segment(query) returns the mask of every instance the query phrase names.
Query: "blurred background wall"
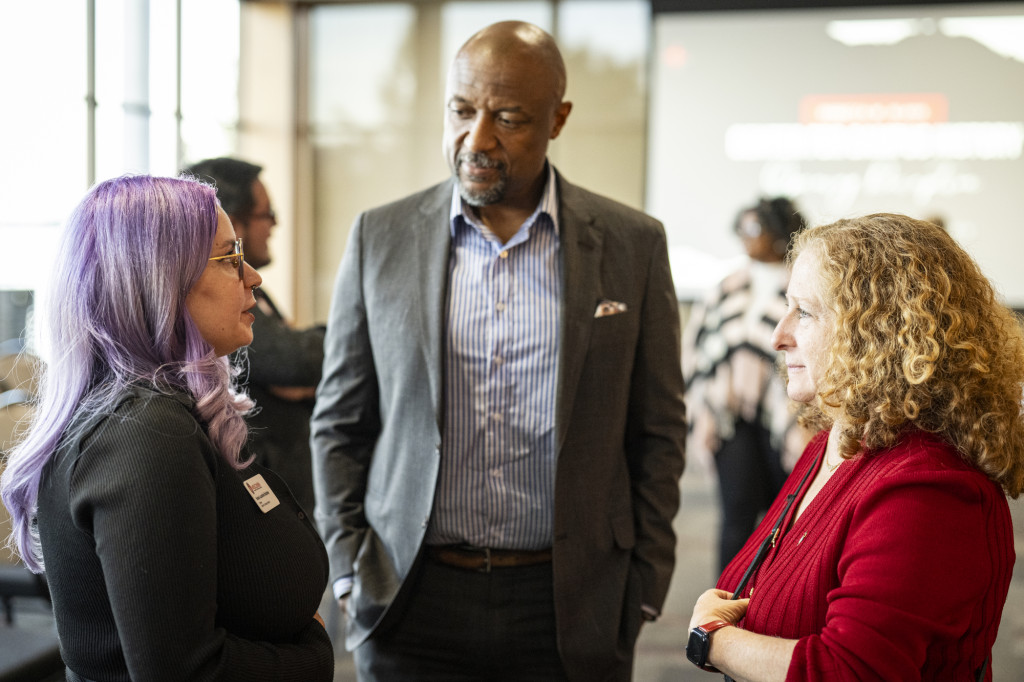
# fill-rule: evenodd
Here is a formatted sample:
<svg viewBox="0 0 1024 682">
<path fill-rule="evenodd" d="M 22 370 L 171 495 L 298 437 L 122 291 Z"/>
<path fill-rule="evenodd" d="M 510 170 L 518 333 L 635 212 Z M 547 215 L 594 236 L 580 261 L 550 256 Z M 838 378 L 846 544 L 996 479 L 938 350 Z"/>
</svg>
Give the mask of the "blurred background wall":
<svg viewBox="0 0 1024 682">
<path fill-rule="evenodd" d="M 944 218 L 950 231 L 976 256 L 1011 306 L 1024 305 L 1024 279 L 1016 263 L 1024 238 L 1024 53 L 1024 2 L 960 3 L 584 0 L 345 2 L 268 2 L 229 0 L 44 0 L 0 5 L 0 203 L 0 290 L 29 303 L 23 315 L 0 315 L 0 341 L 21 333 L 40 304 L 61 223 L 92 182 L 126 172 L 174 174 L 182 164 L 226 153 L 260 163 L 280 221 L 272 241 L 275 263 L 260 272 L 289 315 L 300 324 L 326 317 L 333 276 L 356 213 L 440 181 L 449 173 L 441 152 L 444 77 L 455 50 L 472 32 L 493 21 L 512 18 L 533 21 L 557 37 L 567 61 L 573 112 L 562 136 L 552 144 L 551 159 L 570 180 L 652 213 L 667 225 L 679 298 L 685 303 L 714 281 L 742 252 L 730 229 L 735 210 L 763 194 L 789 194 L 813 221 L 881 210 Z"/>
</svg>

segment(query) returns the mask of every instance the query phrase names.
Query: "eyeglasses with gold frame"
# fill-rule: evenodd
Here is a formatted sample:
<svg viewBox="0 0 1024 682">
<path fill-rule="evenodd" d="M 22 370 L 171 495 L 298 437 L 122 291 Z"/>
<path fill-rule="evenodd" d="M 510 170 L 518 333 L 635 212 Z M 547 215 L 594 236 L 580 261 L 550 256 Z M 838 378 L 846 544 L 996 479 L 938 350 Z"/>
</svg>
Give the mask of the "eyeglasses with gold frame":
<svg viewBox="0 0 1024 682">
<path fill-rule="evenodd" d="M 237 238 L 234 242 L 234 248 L 232 252 L 228 254 L 209 258 L 208 261 L 216 261 L 232 259 L 231 265 L 237 267 L 239 279 L 244 281 L 244 254 L 241 238 Z"/>
</svg>

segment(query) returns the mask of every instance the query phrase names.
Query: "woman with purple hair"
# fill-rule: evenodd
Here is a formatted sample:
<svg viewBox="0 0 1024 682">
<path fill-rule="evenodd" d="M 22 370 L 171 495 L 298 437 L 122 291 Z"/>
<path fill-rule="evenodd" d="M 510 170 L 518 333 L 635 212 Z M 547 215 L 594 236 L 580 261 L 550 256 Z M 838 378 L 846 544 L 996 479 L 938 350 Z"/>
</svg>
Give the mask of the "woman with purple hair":
<svg viewBox="0 0 1024 682">
<path fill-rule="evenodd" d="M 253 403 L 235 390 L 226 355 L 251 342 L 253 291 L 262 279 L 244 260 L 241 245 L 211 186 L 189 179 L 125 176 L 98 184 L 85 197 L 68 220 L 55 268 L 44 338 L 49 352 L 33 422 L 6 465 L 0 490 L 14 522 L 11 542 L 32 571 L 46 571 L 68 680 L 332 680 L 333 647 L 316 610 L 328 580 L 327 556 L 316 531 L 279 477 L 243 459 L 241 451 L 248 434 L 243 417 Z"/>
</svg>

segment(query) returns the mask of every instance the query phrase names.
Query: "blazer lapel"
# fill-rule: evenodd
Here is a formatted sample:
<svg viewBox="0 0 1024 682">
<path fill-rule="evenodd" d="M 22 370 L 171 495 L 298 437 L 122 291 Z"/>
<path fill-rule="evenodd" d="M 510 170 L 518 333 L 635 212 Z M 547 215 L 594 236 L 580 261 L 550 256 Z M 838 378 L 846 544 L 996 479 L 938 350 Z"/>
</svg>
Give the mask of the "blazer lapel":
<svg viewBox="0 0 1024 682">
<path fill-rule="evenodd" d="M 416 236 L 419 256 L 416 260 L 418 268 L 419 299 L 421 346 L 430 383 L 430 393 L 433 401 L 439 435 L 443 430 L 444 416 L 443 401 L 444 333 L 450 246 L 450 205 L 453 189 L 452 180 L 439 185 L 437 190 L 420 205 L 420 214 L 414 218 L 418 222 L 413 226 Z"/>
<path fill-rule="evenodd" d="M 559 347 L 559 372 L 556 423 L 556 451 L 560 451 L 566 436 L 580 376 L 591 331 L 596 305 L 600 297 L 600 269 L 603 247 L 603 234 L 596 228 L 594 216 L 573 186 L 565 181 L 556 173 L 558 183 L 560 243 L 562 254 L 562 295 L 561 336 Z"/>
</svg>

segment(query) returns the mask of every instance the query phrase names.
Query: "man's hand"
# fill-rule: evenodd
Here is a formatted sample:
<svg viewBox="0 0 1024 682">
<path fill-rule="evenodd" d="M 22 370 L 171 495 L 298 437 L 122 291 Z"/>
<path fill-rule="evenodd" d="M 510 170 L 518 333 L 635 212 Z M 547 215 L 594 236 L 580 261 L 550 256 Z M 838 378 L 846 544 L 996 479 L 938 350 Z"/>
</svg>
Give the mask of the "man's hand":
<svg viewBox="0 0 1024 682">
<path fill-rule="evenodd" d="M 275 397 L 286 401 L 297 402 L 307 400 L 311 400 L 315 398 L 316 386 L 307 387 L 303 386 L 269 386 L 268 389 Z"/>
</svg>

